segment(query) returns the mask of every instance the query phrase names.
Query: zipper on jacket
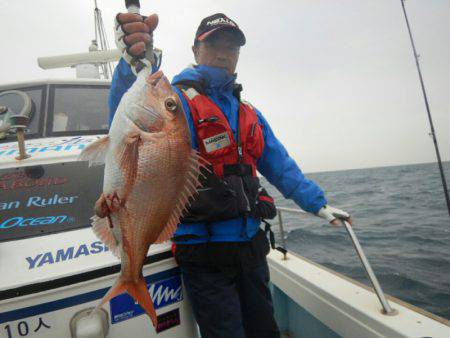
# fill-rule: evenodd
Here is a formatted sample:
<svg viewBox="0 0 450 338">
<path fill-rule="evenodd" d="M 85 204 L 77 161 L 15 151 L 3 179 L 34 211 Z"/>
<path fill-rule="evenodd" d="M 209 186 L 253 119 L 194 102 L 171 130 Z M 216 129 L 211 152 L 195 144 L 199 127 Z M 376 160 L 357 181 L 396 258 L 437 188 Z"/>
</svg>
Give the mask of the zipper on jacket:
<svg viewBox="0 0 450 338">
<path fill-rule="evenodd" d="M 244 189 L 243 182 L 243 178 L 239 176 L 240 185 L 242 193 L 245 199 L 246 205 L 246 211 L 249 212 L 251 211 L 250 204 L 247 196 Z"/>
<path fill-rule="evenodd" d="M 254 133 L 256 125 L 257 122 L 254 122 L 252 126 L 250 135 L 253 136 L 254 136 Z"/>
</svg>

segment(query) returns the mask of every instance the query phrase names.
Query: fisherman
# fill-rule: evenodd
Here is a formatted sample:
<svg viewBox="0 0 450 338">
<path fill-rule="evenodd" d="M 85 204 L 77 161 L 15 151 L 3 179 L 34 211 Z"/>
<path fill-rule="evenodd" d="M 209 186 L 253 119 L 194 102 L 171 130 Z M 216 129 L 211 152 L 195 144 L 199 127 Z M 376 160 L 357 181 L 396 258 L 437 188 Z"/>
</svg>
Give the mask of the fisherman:
<svg viewBox="0 0 450 338">
<path fill-rule="evenodd" d="M 275 320 L 269 285 L 269 273 L 266 257 L 269 251 L 269 244 L 264 232 L 260 227 L 262 219 L 274 218 L 276 211 L 273 200 L 260 185 L 256 174 L 257 170 L 286 197 L 292 200 L 303 209 L 322 218 L 335 225 L 339 224 L 337 217 L 351 221 L 348 213 L 328 205 L 323 192 L 318 185 L 304 176 L 300 169 L 277 138 L 266 120 L 258 109 L 241 99 L 242 86 L 236 83 L 236 70 L 240 49 L 246 42 L 245 35 L 235 22 L 221 12 L 202 19 L 197 31 L 192 49 L 196 63 L 174 77 L 172 84 L 182 103 L 192 137 L 192 145 L 211 165 L 211 173 L 204 171 L 203 187 L 178 226 L 173 238 L 175 245 L 175 258 L 180 267 L 186 289 L 203 338 L 269 338 L 281 336 Z M 136 79 L 135 74 L 147 64 L 154 72 L 159 68 L 161 56 L 153 46 L 153 33 L 159 21 L 156 14 L 146 17 L 129 13 L 119 13 L 116 17 L 116 43 L 124 54 L 114 72 L 109 98 L 110 123 L 122 96 Z M 99 216 L 105 216 L 104 206 L 97 205 L 96 211 Z"/>
</svg>

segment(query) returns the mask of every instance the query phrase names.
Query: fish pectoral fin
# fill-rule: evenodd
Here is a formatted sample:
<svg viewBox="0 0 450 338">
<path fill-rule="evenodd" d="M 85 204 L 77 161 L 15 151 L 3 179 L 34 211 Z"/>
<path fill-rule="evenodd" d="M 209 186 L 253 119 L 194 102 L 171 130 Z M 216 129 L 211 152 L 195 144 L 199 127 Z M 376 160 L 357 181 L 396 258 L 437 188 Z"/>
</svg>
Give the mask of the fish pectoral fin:
<svg viewBox="0 0 450 338">
<path fill-rule="evenodd" d="M 113 254 L 115 256 L 120 259 L 121 257 L 120 243 L 116 238 L 110 225 L 108 216 L 104 218 L 100 218 L 97 216 L 91 217 L 92 227 L 93 231 L 98 238 L 106 245 Z"/>
<path fill-rule="evenodd" d="M 139 157 L 139 146 L 141 142 L 141 138 L 139 133 L 131 133 L 125 138 L 123 146 L 118 150 L 117 157 L 119 165 L 122 170 L 125 180 L 123 196 L 121 195 L 122 205 L 124 205 L 135 184 L 137 173 Z"/>
<path fill-rule="evenodd" d="M 94 165 L 99 165 L 104 163 L 107 150 L 109 143 L 109 136 L 106 136 L 99 139 L 92 143 L 83 150 L 78 157 L 78 161 L 89 161 L 89 166 Z"/>
</svg>

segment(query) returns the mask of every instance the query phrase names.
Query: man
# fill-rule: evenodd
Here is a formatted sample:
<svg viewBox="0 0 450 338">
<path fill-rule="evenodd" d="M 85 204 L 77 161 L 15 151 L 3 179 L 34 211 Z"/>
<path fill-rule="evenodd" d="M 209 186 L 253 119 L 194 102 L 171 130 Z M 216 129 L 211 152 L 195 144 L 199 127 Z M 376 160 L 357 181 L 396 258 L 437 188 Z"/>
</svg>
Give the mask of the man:
<svg viewBox="0 0 450 338">
<path fill-rule="evenodd" d="M 280 337 L 274 317 L 271 296 L 268 286 L 269 274 L 266 258 L 269 248 L 267 240 L 260 228 L 261 219 L 275 217 L 273 201 L 259 184 L 256 169 L 282 192 L 285 197 L 293 200 L 303 209 L 326 219 L 333 224 L 339 224 L 336 217 L 343 217 L 350 220 L 349 215 L 341 210 L 328 206 L 322 190 L 312 181 L 305 178 L 295 162 L 275 136 L 268 123 L 257 109 L 240 99 L 241 86 L 236 84 L 236 70 L 240 49 L 246 42 L 245 36 L 236 23 L 223 14 L 219 13 L 203 19 L 198 27 L 192 49 L 197 65 L 184 70 L 174 78 L 172 83 L 183 105 L 192 137 L 192 146 L 211 163 L 211 174 L 207 172 L 198 198 L 191 204 L 188 214 L 184 216 L 174 235 L 175 257 L 181 269 L 185 285 L 203 338 Z M 110 95 L 111 120 L 122 96 L 135 80 L 135 75 L 143 66 L 151 66 L 154 72 L 158 67 L 160 58 L 153 48 L 153 32 L 159 22 L 156 14 L 147 18 L 127 13 L 116 16 L 116 41 L 124 55 L 114 73 Z"/>
</svg>

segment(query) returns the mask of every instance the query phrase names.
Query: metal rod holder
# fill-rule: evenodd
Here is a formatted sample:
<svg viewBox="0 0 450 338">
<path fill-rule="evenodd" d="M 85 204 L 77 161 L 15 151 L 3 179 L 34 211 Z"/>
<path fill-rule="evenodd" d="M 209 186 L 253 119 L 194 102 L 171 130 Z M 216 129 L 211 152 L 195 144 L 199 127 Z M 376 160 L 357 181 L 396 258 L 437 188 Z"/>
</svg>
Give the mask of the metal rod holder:
<svg viewBox="0 0 450 338">
<path fill-rule="evenodd" d="M 381 312 L 386 315 L 392 316 L 398 314 L 398 311 L 392 308 L 388 302 L 380 285 L 377 278 L 370 265 L 351 225 L 345 220 L 341 220 L 346 229 L 346 230 L 350 237 L 363 266 L 368 277 L 381 304 L 382 308 Z M 306 212 L 300 209 L 287 208 L 281 207 L 277 207 L 277 211 L 279 223 L 279 228 L 283 247 L 286 249 L 286 245 L 282 216 L 282 212 L 289 212 L 299 214 L 307 214 Z M 287 259 L 285 254 L 283 259 Z"/>
<path fill-rule="evenodd" d="M 391 308 L 391 307 L 387 300 L 375 274 L 372 269 L 370 264 L 367 259 L 363 250 L 353 230 L 351 225 L 345 220 L 341 220 L 347 231 L 352 241 L 356 251 L 359 257 L 369 279 L 374 288 L 376 294 L 383 308 L 382 313 L 388 315 L 392 316 L 397 314 L 399 312 L 396 310 Z"/>
<path fill-rule="evenodd" d="M 22 160 L 30 157 L 31 156 L 26 153 L 25 144 L 24 129 L 21 127 L 17 127 L 16 131 L 18 142 L 19 152 L 19 156 L 16 157 L 17 160 Z"/>
<path fill-rule="evenodd" d="M 282 247 L 286 250 L 287 250 L 287 246 L 286 245 L 284 229 L 283 225 L 282 216 L 282 212 L 281 210 L 277 208 L 277 213 L 279 222 L 280 234 L 282 245 Z M 283 254 L 283 260 L 287 260 L 287 254 L 285 251 Z"/>
</svg>

